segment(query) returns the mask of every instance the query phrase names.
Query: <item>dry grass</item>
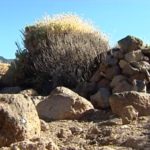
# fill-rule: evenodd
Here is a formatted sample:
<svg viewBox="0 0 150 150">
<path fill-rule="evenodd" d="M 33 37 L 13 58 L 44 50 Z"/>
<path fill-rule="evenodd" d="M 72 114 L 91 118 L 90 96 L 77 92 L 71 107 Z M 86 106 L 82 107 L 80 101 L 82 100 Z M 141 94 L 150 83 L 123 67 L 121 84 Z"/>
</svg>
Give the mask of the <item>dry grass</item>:
<svg viewBox="0 0 150 150">
<path fill-rule="evenodd" d="M 79 16 L 72 14 L 59 14 L 61 15 L 47 16 L 42 19 L 44 20 L 40 20 L 36 22 L 35 26 L 39 27 L 37 28 L 44 27 L 48 29 L 48 30 L 55 31 L 55 32 L 59 30 L 59 32 L 67 31 L 71 32 L 70 31 L 76 32 L 74 31 L 85 33 L 90 33 L 97 32 L 97 31 L 93 26 L 93 25 L 85 20 L 80 18 Z"/>
<path fill-rule="evenodd" d="M 10 66 L 10 64 L 2 63 L 0 63 L 0 75 L 5 75 L 8 70 Z"/>
<path fill-rule="evenodd" d="M 66 49 L 65 48 L 61 47 L 69 43 L 73 46 L 75 46 L 71 49 L 74 49 L 74 47 L 84 47 L 86 45 L 83 45 L 85 42 L 87 47 L 95 46 L 93 47 L 95 51 L 102 51 L 102 49 L 100 43 L 106 44 L 106 42 L 108 47 L 108 38 L 104 33 L 100 32 L 90 23 L 84 20 L 78 16 L 77 15 L 69 14 L 61 14 L 59 15 L 55 15 L 51 17 L 49 16 L 44 17 L 43 19 L 36 22 L 35 25 L 27 26 L 24 33 L 25 39 L 25 46 L 30 52 L 38 49 L 39 48 L 44 48 L 41 46 L 45 45 L 48 46 L 47 42 L 49 42 L 46 40 L 50 40 L 49 44 L 54 44 L 60 47 L 55 47 L 62 50 Z M 85 39 L 82 39 L 82 41 L 77 41 L 79 42 L 79 46 L 76 43 L 73 39 L 75 35 L 76 40 L 81 40 L 79 36 L 84 36 Z M 93 43 L 89 43 L 89 39 L 90 37 Z M 93 38 L 95 39 L 93 41 L 92 37 Z M 82 45 L 80 46 L 80 42 Z M 67 38 L 64 40 L 62 39 Z"/>
</svg>

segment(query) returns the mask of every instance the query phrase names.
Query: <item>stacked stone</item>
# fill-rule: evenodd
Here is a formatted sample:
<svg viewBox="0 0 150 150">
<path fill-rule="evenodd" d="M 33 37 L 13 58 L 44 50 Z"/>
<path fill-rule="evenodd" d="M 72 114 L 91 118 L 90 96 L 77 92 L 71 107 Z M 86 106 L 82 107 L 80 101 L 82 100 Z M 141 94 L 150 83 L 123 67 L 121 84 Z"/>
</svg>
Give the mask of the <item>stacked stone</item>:
<svg viewBox="0 0 150 150">
<path fill-rule="evenodd" d="M 102 62 L 99 68 L 96 72 L 91 79 L 91 82 L 96 84 L 97 88 L 97 92 L 94 95 L 90 96 L 91 102 L 98 108 L 105 108 L 109 107 L 109 98 L 112 94 L 127 91 L 149 92 L 149 88 L 150 74 L 149 75 L 150 67 L 150 48 L 147 47 L 149 46 L 144 46 L 143 41 L 135 37 L 131 36 L 128 36 L 118 41 L 118 48 L 114 48 L 111 50 L 106 53 L 108 54 L 101 54 L 101 58 Z"/>
</svg>

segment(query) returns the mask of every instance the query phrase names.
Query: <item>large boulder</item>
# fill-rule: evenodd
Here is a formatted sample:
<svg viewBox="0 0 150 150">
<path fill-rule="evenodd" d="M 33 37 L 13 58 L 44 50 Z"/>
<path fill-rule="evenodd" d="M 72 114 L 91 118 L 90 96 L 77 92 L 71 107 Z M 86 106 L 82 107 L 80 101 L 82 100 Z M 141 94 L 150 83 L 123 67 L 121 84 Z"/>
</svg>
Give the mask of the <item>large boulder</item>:
<svg viewBox="0 0 150 150">
<path fill-rule="evenodd" d="M 131 105 L 139 112 L 139 116 L 145 116 L 150 115 L 150 94 L 140 92 L 130 91 L 128 92 L 116 93 L 109 97 L 111 98 L 109 100 L 111 108 L 113 112 L 114 113 L 120 116 L 121 116 L 123 108 L 129 105 Z"/>
<path fill-rule="evenodd" d="M 137 38 L 133 36 L 130 36 L 130 35 L 118 41 L 118 43 L 121 49 L 125 51 L 123 52 L 129 52 L 135 50 L 141 49 L 141 48 L 143 45 L 143 41 L 138 38 Z"/>
<path fill-rule="evenodd" d="M 35 107 L 31 99 L 20 94 L 0 94 L 0 147 L 5 146 L 7 146 L 14 142 L 21 141 L 25 139 L 28 139 L 39 136 L 40 134 L 40 121 Z"/>
<path fill-rule="evenodd" d="M 52 91 L 49 97 L 42 101 L 37 105 L 37 110 L 40 117 L 41 118 L 47 121 L 56 120 L 73 119 L 78 119 L 87 111 L 94 109 L 92 104 L 87 100 L 76 93 L 67 88 L 63 87 L 58 87 Z"/>
</svg>

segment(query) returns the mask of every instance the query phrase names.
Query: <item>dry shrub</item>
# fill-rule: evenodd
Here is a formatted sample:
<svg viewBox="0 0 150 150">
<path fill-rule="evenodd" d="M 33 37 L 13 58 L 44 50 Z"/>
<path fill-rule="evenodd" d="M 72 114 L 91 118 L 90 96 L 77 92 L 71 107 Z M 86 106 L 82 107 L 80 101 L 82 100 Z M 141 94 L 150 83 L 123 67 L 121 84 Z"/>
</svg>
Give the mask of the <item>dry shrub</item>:
<svg viewBox="0 0 150 150">
<path fill-rule="evenodd" d="M 5 86 L 26 86 L 31 84 L 32 83 L 27 81 L 30 80 L 30 82 L 32 77 L 33 79 L 33 70 L 35 69 L 31 69 L 32 67 L 31 62 L 30 64 L 28 53 L 25 49 L 23 51 L 20 47 L 16 47 L 19 49 L 16 52 L 16 59 L 12 62 L 11 63 L 10 65 L 9 63 L 9 68 L 5 74 L 6 75 L 3 75 L 0 82 Z"/>
<path fill-rule="evenodd" d="M 0 63 L 0 75 L 5 75 L 8 70 L 10 66 L 10 64 L 4 63 Z"/>
<path fill-rule="evenodd" d="M 73 88 L 79 83 L 88 80 L 97 67 L 100 62 L 99 54 L 108 50 L 109 46 L 108 45 L 108 41 L 105 35 L 99 32 L 90 24 L 79 17 L 75 15 L 69 14 L 65 14 L 63 15 L 58 15 L 51 17 L 47 17 L 40 21 L 39 21 L 34 25 L 26 27 L 24 33 L 24 43 L 27 50 L 35 68 L 36 73 L 43 73 L 48 75 L 50 80 L 54 83 L 53 87 L 54 86 L 62 85 Z"/>
</svg>

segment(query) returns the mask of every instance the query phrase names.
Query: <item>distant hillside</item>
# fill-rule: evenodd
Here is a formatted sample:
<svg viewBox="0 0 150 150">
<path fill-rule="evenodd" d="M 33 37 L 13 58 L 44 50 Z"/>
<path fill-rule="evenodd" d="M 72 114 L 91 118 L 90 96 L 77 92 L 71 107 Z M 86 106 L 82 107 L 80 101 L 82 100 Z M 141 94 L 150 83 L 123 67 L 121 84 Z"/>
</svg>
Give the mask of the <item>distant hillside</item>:
<svg viewBox="0 0 150 150">
<path fill-rule="evenodd" d="M 14 60 L 12 59 L 7 59 L 1 56 L 0 57 L 0 63 L 9 63 L 9 64 Z"/>
</svg>

